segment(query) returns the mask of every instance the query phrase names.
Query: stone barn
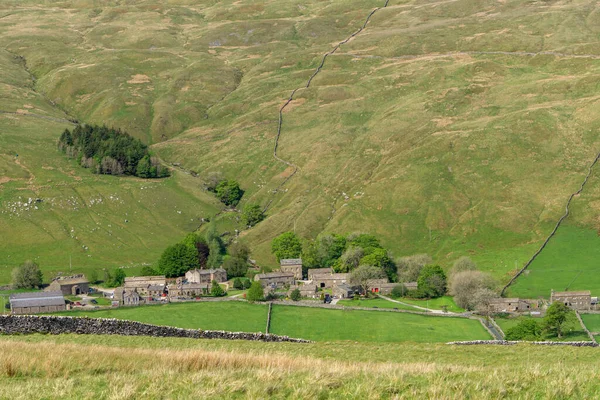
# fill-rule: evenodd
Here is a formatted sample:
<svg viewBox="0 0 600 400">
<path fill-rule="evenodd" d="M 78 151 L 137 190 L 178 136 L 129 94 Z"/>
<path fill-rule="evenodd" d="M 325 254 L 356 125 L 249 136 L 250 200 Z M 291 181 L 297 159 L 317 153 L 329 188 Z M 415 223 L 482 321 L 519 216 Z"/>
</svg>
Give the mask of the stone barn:
<svg viewBox="0 0 600 400">
<path fill-rule="evenodd" d="M 308 279 L 313 281 L 319 276 L 325 275 L 329 275 L 333 274 L 333 269 L 331 268 L 315 268 L 311 269 L 308 269 L 307 273 L 308 275 Z"/>
<path fill-rule="evenodd" d="M 301 280 L 303 276 L 302 269 L 302 259 L 281 259 L 280 262 L 280 271 L 283 273 L 292 273 L 296 280 Z"/>
<path fill-rule="evenodd" d="M 199 283 L 181 282 L 177 282 L 175 285 L 171 284 L 169 286 L 169 290 L 168 290 L 170 298 L 192 298 L 201 296 L 209 294 L 211 284 L 207 283 Z"/>
<path fill-rule="evenodd" d="M 340 284 L 346 284 L 348 280 L 349 274 L 347 273 L 330 273 L 328 274 L 323 274 L 313 275 L 312 282 L 320 288 L 332 288 Z"/>
<path fill-rule="evenodd" d="M 49 291 L 60 291 L 64 295 L 74 295 L 87 294 L 89 291 L 89 282 L 83 274 L 71 276 L 61 277 L 54 278 L 51 284 L 44 290 Z"/>
<path fill-rule="evenodd" d="M 44 313 L 62 311 L 66 310 L 66 303 L 62 291 L 46 291 L 43 292 L 19 293 L 10 295 L 9 300 L 12 314 L 29 314 Z"/>
<path fill-rule="evenodd" d="M 490 303 L 490 308 L 493 312 L 497 313 L 508 312 L 526 312 L 531 311 L 531 304 L 521 299 L 517 298 L 495 298 Z"/>
<path fill-rule="evenodd" d="M 127 289 L 120 287 L 115 289 L 113 299 L 119 302 L 119 305 L 126 306 L 138 306 L 141 299 L 139 293 L 134 289 Z"/>
<path fill-rule="evenodd" d="M 559 302 L 563 303 L 571 308 L 578 310 L 590 310 L 592 307 L 592 302 L 591 293 L 589 290 L 583 291 L 578 291 L 556 292 L 552 289 L 550 299 L 551 303 L 555 302 Z"/>
</svg>

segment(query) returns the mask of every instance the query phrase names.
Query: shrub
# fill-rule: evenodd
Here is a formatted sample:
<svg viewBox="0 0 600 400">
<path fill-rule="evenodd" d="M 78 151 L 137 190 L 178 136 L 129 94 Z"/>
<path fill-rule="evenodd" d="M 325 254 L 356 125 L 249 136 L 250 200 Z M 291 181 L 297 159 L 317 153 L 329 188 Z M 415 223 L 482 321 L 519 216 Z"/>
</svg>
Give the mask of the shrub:
<svg viewBox="0 0 600 400">
<path fill-rule="evenodd" d="M 254 204 L 246 204 L 243 209 L 242 214 L 242 221 L 246 226 L 251 227 L 255 225 L 265 219 L 265 215 L 260 205 Z"/>
<path fill-rule="evenodd" d="M 155 269 L 149 266 L 145 266 L 141 269 L 140 274 L 143 276 L 154 276 L 161 275 Z"/>
<path fill-rule="evenodd" d="M 426 254 L 416 254 L 418 255 L 409 256 L 400 258 L 396 263 L 397 265 L 397 272 L 400 282 L 412 282 L 417 281 L 422 268 L 426 265 L 433 263 L 431 257 Z"/>
<path fill-rule="evenodd" d="M 238 277 L 234 279 L 233 283 L 233 287 L 238 290 L 242 290 L 244 287 L 244 286 L 241 279 Z"/>
<path fill-rule="evenodd" d="M 299 289 L 297 288 L 293 290 L 290 295 L 291 300 L 295 301 L 299 301 L 301 298 L 301 294 Z"/>
<path fill-rule="evenodd" d="M 256 281 L 255 281 L 251 283 L 251 284 L 246 297 L 249 302 L 261 301 L 264 300 L 264 290 L 260 282 Z"/>
<path fill-rule="evenodd" d="M 218 184 L 215 190 L 217 197 L 222 203 L 228 206 L 235 206 L 238 204 L 244 193 L 237 182 L 233 180 L 225 180 Z"/>
<path fill-rule="evenodd" d="M 243 285 L 243 289 L 249 289 L 251 286 L 252 282 L 248 279 L 242 281 Z"/>
<path fill-rule="evenodd" d="M 42 284 L 43 276 L 41 271 L 39 267 L 35 262 L 29 260 L 26 261 L 17 268 L 13 270 L 12 276 L 13 286 L 16 289 L 27 289 L 40 288 Z"/>
<path fill-rule="evenodd" d="M 211 295 L 215 297 L 220 297 L 225 295 L 225 291 L 223 289 L 216 280 L 213 280 L 211 286 Z"/>
<path fill-rule="evenodd" d="M 394 286 L 391 292 L 392 297 L 399 298 L 399 297 L 403 297 L 407 294 L 407 290 L 405 286 L 403 284 L 399 284 L 395 286 Z"/>
<path fill-rule="evenodd" d="M 525 319 L 505 332 L 505 340 L 519 340 L 534 341 L 542 339 L 542 327 L 535 320 L 531 319 Z"/>
</svg>

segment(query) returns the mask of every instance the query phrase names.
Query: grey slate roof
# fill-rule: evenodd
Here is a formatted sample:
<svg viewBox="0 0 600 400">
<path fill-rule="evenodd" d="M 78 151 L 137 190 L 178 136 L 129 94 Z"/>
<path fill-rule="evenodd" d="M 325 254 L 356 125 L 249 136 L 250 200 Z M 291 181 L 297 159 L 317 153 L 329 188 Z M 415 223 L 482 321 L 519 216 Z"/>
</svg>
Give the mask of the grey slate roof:
<svg viewBox="0 0 600 400">
<path fill-rule="evenodd" d="M 294 265 L 302 265 L 302 259 L 300 258 L 296 259 L 282 259 L 280 260 L 280 264 L 281 266 Z"/>
<path fill-rule="evenodd" d="M 65 301 L 62 292 L 58 291 L 50 291 L 48 292 L 39 292 L 19 293 L 10 295 L 9 300 L 12 307 L 28 307 L 51 306 L 58 306 L 65 305 Z"/>
</svg>

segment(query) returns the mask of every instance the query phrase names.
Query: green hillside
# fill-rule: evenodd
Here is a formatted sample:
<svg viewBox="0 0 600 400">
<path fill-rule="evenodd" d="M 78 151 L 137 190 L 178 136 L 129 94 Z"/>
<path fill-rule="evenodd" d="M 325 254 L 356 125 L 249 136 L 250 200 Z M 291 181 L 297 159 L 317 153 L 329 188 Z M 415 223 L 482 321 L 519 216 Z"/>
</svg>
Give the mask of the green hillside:
<svg viewBox="0 0 600 400">
<path fill-rule="evenodd" d="M 198 218 L 214 215 L 220 206 L 200 188 L 203 177 L 215 170 L 239 181 L 246 192 L 242 203 L 270 204 L 267 220 L 242 234 L 261 264 L 275 264 L 268 247 L 272 237 L 291 228 L 307 239 L 324 232 L 366 231 L 375 234 L 397 256 L 427 252 L 445 266 L 461 255 L 469 255 L 504 282 L 531 256 L 559 218 L 569 194 L 575 191 L 600 147 L 597 88 L 600 83 L 600 47 L 598 37 L 599 9 L 592 0 L 530 2 L 522 0 L 390 1 L 388 6 L 375 13 L 364 31 L 331 55 L 308 89 L 300 89 L 284 113 L 278 155 L 300 169 L 277 193 L 272 193 L 293 170 L 272 157 L 279 110 L 294 89 L 304 87 L 327 51 L 361 27 L 370 11 L 385 4 L 380 0 L 319 1 L 315 0 L 218 1 L 210 0 L 63 1 L 15 0 L 0 4 L 0 59 L 1 65 L 0 110 L 37 113 L 117 126 L 146 141 L 165 162 L 199 174 L 199 179 L 180 172 L 167 180 L 151 181 L 90 175 L 55 152 L 54 142 L 66 124 L 18 115 L 0 115 L 0 166 L 3 172 L 1 220 L 0 267 L 9 269 L 27 256 L 54 270 L 67 265 L 69 253 L 80 268 L 151 263 L 165 246 L 199 225 Z M 41 210 L 12 212 L 11 203 L 42 197 Z M 589 211 L 573 223 L 585 230 L 598 230 L 598 220 Z M 595 199 L 583 192 L 580 207 L 595 210 Z M 228 215 L 222 229 L 240 228 Z"/>
</svg>

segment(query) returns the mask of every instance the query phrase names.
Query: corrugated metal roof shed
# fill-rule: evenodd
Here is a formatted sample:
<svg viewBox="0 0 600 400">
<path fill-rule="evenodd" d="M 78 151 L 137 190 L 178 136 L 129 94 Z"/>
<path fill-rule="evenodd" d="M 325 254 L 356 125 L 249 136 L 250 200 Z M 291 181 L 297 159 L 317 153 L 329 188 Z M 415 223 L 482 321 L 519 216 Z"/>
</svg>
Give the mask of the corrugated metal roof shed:
<svg viewBox="0 0 600 400">
<path fill-rule="evenodd" d="M 65 300 L 61 291 L 51 291 L 49 292 L 39 292 L 19 293 L 10 295 L 9 300 L 12 307 L 29 307 L 52 306 L 58 306 L 65 305 Z"/>
</svg>

